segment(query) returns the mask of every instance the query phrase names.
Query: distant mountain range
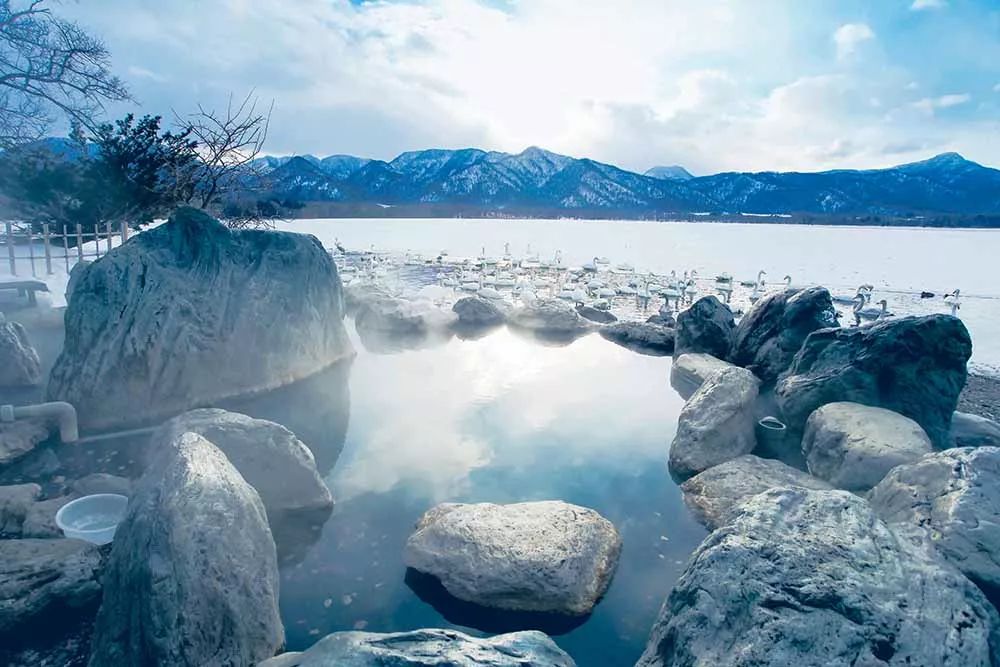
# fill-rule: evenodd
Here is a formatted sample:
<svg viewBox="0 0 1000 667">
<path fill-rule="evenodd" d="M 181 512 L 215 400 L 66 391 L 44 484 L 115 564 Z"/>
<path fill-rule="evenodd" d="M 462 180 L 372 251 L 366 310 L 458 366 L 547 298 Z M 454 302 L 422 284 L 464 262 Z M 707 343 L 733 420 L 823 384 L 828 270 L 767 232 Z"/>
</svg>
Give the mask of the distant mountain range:
<svg viewBox="0 0 1000 667">
<path fill-rule="evenodd" d="M 642 175 L 589 159 L 577 159 L 533 147 L 516 154 L 469 149 L 453 150 L 433 149 L 403 153 L 389 162 L 344 155 L 320 158 L 310 155 L 262 158 L 260 164 L 268 173 L 272 195 L 309 203 L 325 203 L 358 212 L 368 206 L 392 216 L 391 208 L 402 209 L 401 214 L 466 212 L 470 214 L 552 215 L 587 217 L 753 216 L 866 218 L 918 218 L 986 216 L 992 219 L 1000 216 L 1000 171 L 970 161 L 955 153 L 945 153 L 924 161 L 877 170 L 838 170 L 810 173 L 786 172 L 732 172 L 696 177 L 681 166 L 654 167 Z"/>
</svg>

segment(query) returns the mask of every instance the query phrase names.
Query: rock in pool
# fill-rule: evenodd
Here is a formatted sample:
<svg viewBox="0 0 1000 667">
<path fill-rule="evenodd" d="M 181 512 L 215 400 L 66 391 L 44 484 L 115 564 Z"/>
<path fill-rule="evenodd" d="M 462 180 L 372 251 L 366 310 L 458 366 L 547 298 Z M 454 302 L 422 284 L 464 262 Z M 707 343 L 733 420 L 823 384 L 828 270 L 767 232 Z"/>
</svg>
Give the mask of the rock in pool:
<svg viewBox="0 0 1000 667">
<path fill-rule="evenodd" d="M 756 444 L 754 412 L 754 403 L 758 396 L 759 382 L 750 371 L 734 366 L 713 372 L 686 403 L 679 416 L 676 434 L 670 448 L 668 461 L 670 470 L 675 476 L 684 478 L 753 451 Z"/>
<path fill-rule="evenodd" d="M 634 322 L 619 322 L 602 327 L 598 333 L 605 339 L 639 353 L 654 356 L 669 356 L 674 350 L 674 330 L 669 328 L 653 324 Z"/>
<path fill-rule="evenodd" d="M 0 467 L 10 464 L 31 452 L 35 447 L 49 437 L 49 428 L 41 422 L 36 420 L 25 419 L 12 422 L 0 422 Z"/>
<path fill-rule="evenodd" d="M 189 432 L 200 435 L 218 448 L 259 495 L 273 530 L 285 521 L 297 519 L 326 519 L 334 504 L 330 491 L 318 473 L 312 452 L 290 430 L 279 424 L 220 409 L 199 409 L 184 413 L 165 423 L 152 438 L 154 450 L 169 447 L 184 433 Z"/>
<path fill-rule="evenodd" d="M 423 515 L 406 544 L 403 557 L 406 565 L 420 572 L 437 577 L 448 592 L 456 598 L 484 606 L 510 610 L 548 612 L 569 615 L 587 615 L 607 589 L 616 568 L 622 540 L 613 525 L 594 510 L 557 501 L 543 501 L 500 505 L 488 503 L 474 504 L 440 504 Z"/>
<path fill-rule="evenodd" d="M 777 383 L 775 396 L 790 428 L 801 428 L 813 410 L 827 403 L 846 401 L 890 409 L 918 422 L 938 448 L 947 447 L 951 419 L 967 377 L 966 366 L 972 350 L 971 338 L 962 321 L 946 314 L 888 319 L 869 326 L 819 330 L 809 336 L 787 372 Z"/>
<path fill-rule="evenodd" d="M 0 387 L 18 387 L 35 385 L 39 383 L 41 379 L 40 359 L 36 351 L 29 341 L 26 331 L 20 323 L 7 321 L 3 313 L 0 313 Z"/>
<path fill-rule="evenodd" d="M 646 321 L 647 323 L 654 324 L 671 328 L 675 328 L 676 324 L 676 319 L 673 313 L 669 311 L 664 311 L 662 310 L 654 315 L 649 316 Z"/>
<path fill-rule="evenodd" d="M 0 541 L 0 645 L 8 637 L 29 625 L 45 625 L 47 614 L 65 614 L 67 609 L 77 610 L 96 604 L 101 596 L 100 573 L 101 557 L 97 547 L 82 541 L 65 539 L 14 539 Z"/>
<path fill-rule="evenodd" d="M 839 488 L 854 491 L 865 491 L 876 485 L 895 466 L 915 461 L 932 450 L 931 442 L 918 423 L 893 411 L 847 402 L 828 403 L 817 410 L 807 419 L 802 441 L 802 449 L 810 472 Z"/>
<path fill-rule="evenodd" d="M 602 324 L 610 324 L 618 321 L 617 317 L 609 311 L 600 309 L 584 304 L 578 304 L 575 309 L 581 316 L 590 321 Z"/>
<path fill-rule="evenodd" d="M 25 518 L 30 507 L 37 501 L 41 493 L 41 488 L 38 484 L 29 483 L 5 486 L 0 486 L 0 538 L 20 536 Z"/>
<path fill-rule="evenodd" d="M 132 481 L 126 478 L 105 473 L 93 473 L 68 483 L 70 491 L 81 496 L 96 494 L 114 494 L 130 496 L 133 489 Z"/>
<path fill-rule="evenodd" d="M 681 486 L 685 503 L 691 510 L 697 520 L 710 530 L 716 529 L 739 511 L 744 503 L 755 495 L 773 488 L 798 487 L 812 489 L 828 490 L 833 488 L 829 483 L 776 460 L 762 458 L 752 455 L 744 455 L 710 468 L 685 481 Z"/>
<path fill-rule="evenodd" d="M 487 328 L 502 325 L 506 320 L 506 315 L 495 302 L 476 296 L 462 297 L 453 305 L 452 310 L 458 317 L 456 326 L 470 329 Z"/>
<path fill-rule="evenodd" d="M 872 508 L 889 524 L 908 523 L 928 530 L 931 541 L 945 558 L 978 585 L 994 600 L 1000 599 L 1000 447 L 951 449 L 925 456 L 917 462 L 895 467 L 868 495 Z"/>
<path fill-rule="evenodd" d="M 742 667 L 787 667 L 795 665 L 938 665 L 987 666 L 997 664 L 998 615 L 976 585 L 941 559 L 926 542 L 890 530 L 863 500 L 847 492 L 800 489 L 772 489 L 747 500 L 740 513 L 705 539 L 692 556 L 660 612 L 638 667 L 689 667 L 715 665 Z"/>
<path fill-rule="evenodd" d="M 487 638 L 476 638 L 454 630 L 425 629 L 406 632 L 385 634 L 350 631 L 331 633 L 303 652 L 283 654 L 261 663 L 257 667 L 329 667 L 335 665 L 346 667 L 477 667 L 575 667 L 575 662 L 546 635 L 537 631 L 514 632 Z"/>
<path fill-rule="evenodd" d="M 977 415 L 955 411 L 952 418 L 949 436 L 949 447 L 957 447 L 1000 446 L 1000 425 L 989 419 Z"/>
<path fill-rule="evenodd" d="M 455 313 L 444 310 L 425 300 L 409 300 L 392 297 L 382 297 L 369 300 L 360 305 L 355 316 L 355 324 L 360 334 L 364 333 L 385 336 L 420 337 L 432 332 L 445 330 L 457 321 L 458 317 Z"/>
<path fill-rule="evenodd" d="M 231 231 L 202 211 L 179 208 L 167 223 L 138 235 L 85 268 L 77 281 L 65 315 L 65 346 L 49 377 L 48 399 L 66 401 L 76 406 L 82 427 L 105 429 L 155 421 L 197 406 L 236 396 L 277 388 L 313 374 L 354 353 L 344 329 L 341 284 L 333 261 L 315 237 L 287 232 L 249 230 Z"/>
<path fill-rule="evenodd" d="M 118 527 L 104 578 L 104 596 L 97 619 L 92 644 L 91 667 L 114 665 L 251 665 L 274 656 L 285 640 L 278 608 L 278 574 L 275 548 L 261 499 L 220 450 L 196 433 L 185 433 L 170 447 L 162 451 L 138 484 L 123 522 Z"/>
<path fill-rule="evenodd" d="M 734 364 L 745 367 L 753 372 L 766 384 L 771 384 L 787 369 L 809 334 L 816 330 L 838 326 L 835 310 L 830 293 L 822 286 L 798 290 L 787 290 L 766 296 L 757 302 L 741 320 L 735 331 L 732 346 L 727 358 Z"/>
<path fill-rule="evenodd" d="M 706 353 L 719 358 L 726 358 L 731 347 L 736 326 L 733 313 L 728 306 L 713 295 L 700 298 L 690 307 L 677 315 L 676 330 L 675 356 L 687 353 Z"/>
<path fill-rule="evenodd" d="M 734 365 L 708 354 L 700 353 L 686 353 L 674 358 L 671 368 L 670 383 L 680 396 L 686 400 L 690 398 L 701 386 L 709 375 L 721 369 L 733 367 Z"/>
<path fill-rule="evenodd" d="M 570 304 L 558 299 L 539 299 L 534 302 L 520 307 L 513 310 L 508 320 L 509 324 L 544 335 L 561 338 L 573 337 L 585 334 L 596 326 L 584 319 Z"/>
</svg>

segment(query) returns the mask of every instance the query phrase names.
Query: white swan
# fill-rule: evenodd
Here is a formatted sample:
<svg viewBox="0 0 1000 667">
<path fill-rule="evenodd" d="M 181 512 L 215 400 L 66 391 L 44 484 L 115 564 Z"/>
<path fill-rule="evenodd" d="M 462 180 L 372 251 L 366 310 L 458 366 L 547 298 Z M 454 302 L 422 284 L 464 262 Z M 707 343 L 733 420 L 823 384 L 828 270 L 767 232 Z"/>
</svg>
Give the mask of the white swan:
<svg viewBox="0 0 1000 667">
<path fill-rule="evenodd" d="M 961 306 L 960 297 L 960 290 L 956 289 L 950 294 L 945 296 L 944 299 L 945 303 L 949 306 L 952 316 L 957 317 L 957 313 Z"/>
</svg>

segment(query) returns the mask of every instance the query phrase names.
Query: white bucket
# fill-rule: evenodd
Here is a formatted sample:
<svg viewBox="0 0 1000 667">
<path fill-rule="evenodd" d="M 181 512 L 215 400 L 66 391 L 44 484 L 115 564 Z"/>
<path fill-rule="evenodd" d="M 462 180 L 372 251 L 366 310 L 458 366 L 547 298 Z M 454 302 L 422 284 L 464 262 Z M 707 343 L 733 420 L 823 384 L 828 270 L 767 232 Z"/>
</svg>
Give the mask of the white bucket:
<svg viewBox="0 0 1000 667">
<path fill-rule="evenodd" d="M 118 525 L 124 518 L 127 510 L 128 497 L 117 494 L 93 494 L 74 500 L 60 508 L 55 517 L 56 524 L 63 532 L 66 537 L 83 540 L 98 545 L 108 544 L 112 541 Z"/>
</svg>

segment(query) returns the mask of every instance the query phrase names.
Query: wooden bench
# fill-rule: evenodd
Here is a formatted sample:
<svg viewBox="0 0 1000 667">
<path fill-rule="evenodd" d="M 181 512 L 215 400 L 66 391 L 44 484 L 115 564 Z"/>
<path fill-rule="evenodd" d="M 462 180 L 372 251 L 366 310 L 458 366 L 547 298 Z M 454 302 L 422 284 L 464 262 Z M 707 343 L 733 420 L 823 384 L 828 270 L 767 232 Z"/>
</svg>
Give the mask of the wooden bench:
<svg viewBox="0 0 1000 667">
<path fill-rule="evenodd" d="M 20 280 L 18 281 L 0 281 L 0 290 L 7 290 L 16 289 L 19 296 L 27 296 L 28 302 L 32 306 L 37 304 L 36 292 L 40 291 L 45 292 L 49 291 L 48 286 L 43 282 L 36 280 Z"/>
</svg>

